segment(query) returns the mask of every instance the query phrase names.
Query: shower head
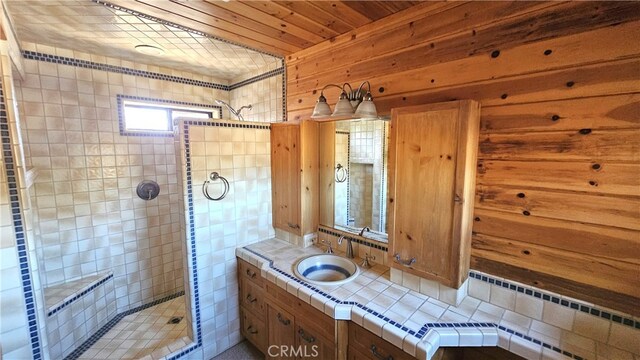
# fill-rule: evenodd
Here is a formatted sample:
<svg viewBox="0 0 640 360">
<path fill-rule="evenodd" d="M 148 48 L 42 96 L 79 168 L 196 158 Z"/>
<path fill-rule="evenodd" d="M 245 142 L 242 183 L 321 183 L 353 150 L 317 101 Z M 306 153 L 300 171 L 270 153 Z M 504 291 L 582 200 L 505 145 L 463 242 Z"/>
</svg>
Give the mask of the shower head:
<svg viewBox="0 0 640 360">
<path fill-rule="evenodd" d="M 244 121 L 244 119 L 242 115 L 241 116 L 241 112 L 244 108 L 251 109 L 252 109 L 252 105 L 250 104 L 247 106 L 243 106 L 239 109 L 237 111 L 227 103 L 219 99 L 215 99 L 215 103 L 226 107 L 230 113 L 237 117 L 239 121 Z"/>
</svg>

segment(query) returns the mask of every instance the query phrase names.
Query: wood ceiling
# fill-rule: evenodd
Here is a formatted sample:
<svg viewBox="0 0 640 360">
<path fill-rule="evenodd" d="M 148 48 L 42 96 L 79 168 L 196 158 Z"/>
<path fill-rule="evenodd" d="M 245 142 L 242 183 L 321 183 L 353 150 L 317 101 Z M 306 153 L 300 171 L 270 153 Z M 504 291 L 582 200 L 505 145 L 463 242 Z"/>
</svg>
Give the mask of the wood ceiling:
<svg viewBox="0 0 640 360">
<path fill-rule="evenodd" d="M 109 3 L 181 25 L 233 42 L 276 55 L 284 56 L 306 48 L 415 5 L 420 1 L 239 1 L 185 0 L 108 0 Z"/>
</svg>

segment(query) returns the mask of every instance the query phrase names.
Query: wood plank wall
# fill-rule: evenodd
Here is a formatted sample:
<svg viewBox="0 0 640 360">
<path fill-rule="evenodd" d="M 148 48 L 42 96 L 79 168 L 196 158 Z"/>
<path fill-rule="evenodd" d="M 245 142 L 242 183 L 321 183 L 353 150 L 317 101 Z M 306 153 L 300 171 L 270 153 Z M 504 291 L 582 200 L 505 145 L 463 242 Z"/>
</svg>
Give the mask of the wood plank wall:
<svg viewBox="0 0 640 360">
<path fill-rule="evenodd" d="M 287 96 L 289 121 L 309 117 L 321 87 L 329 83 L 370 81 L 379 113 L 388 114 L 391 108 L 459 99 L 475 99 L 482 103 L 476 205 L 471 267 L 477 269 L 636 315 L 640 312 L 640 155 L 640 2 L 468 2 L 435 3 L 429 1 L 287 57 Z M 332 106 L 338 93 L 329 89 L 325 94 Z"/>
</svg>

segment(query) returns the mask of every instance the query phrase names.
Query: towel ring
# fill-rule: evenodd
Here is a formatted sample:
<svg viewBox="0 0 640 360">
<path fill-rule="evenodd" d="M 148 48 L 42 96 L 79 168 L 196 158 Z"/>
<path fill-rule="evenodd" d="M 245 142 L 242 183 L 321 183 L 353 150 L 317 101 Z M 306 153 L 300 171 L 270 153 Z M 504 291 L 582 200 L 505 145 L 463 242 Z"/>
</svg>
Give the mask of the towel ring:
<svg viewBox="0 0 640 360">
<path fill-rule="evenodd" d="M 203 193 L 206 198 L 213 201 L 218 201 L 223 199 L 228 194 L 230 187 L 229 183 L 227 179 L 221 176 L 216 172 L 210 172 L 209 179 L 204 182 L 202 188 Z M 224 190 L 222 194 L 218 197 L 213 197 L 209 194 L 208 189 L 208 185 L 212 183 L 212 182 L 217 180 L 221 180 L 224 186 Z"/>
<path fill-rule="evenodd" d="M 348 176 L 348 170 L 339 163 L 338 163 L 336 167 L 335 174 L 335 180 L 337 183 L 341 183 L 345 182 Z"/>
</svg>

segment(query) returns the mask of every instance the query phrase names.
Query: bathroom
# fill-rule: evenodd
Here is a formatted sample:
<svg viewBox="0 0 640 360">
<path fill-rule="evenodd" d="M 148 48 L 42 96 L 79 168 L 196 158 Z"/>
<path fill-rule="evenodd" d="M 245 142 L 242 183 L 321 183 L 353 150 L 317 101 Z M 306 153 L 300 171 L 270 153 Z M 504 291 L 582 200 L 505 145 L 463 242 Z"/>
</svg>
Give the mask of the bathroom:
<svg viewBox="0 0 640 360">
<path fill-rule="evenodd" d="M 1 9 L 2 111 L 0 125 L 2 143 L 0 281 L 0 353 L 2 359 L 233 358 L 291 357 L 272 352 L 313 340 L 321 345 L 319 358 L 415 358 L 638 359 L 640 253 L 639 79 L 638 75 L 640 12 L 635 2 L 372 2 L 116 1 L 80 0 L 56 2 L 4 0 Z M 407 112 L 454 105 L 472 120 L 458 124 L 470 134 L 457 140 L 471 149 L 452 164 L 444 157 L 435 178 L 405 166 L 411 152 L 401 153 L 401 139 L 450 146 L 435 131 L 450 131 L 445 126 L 412 138 L 394 123 L 418 121 Z M 359 269 L 348 283 L 316 285 L 298 272 L 296 260 L 331 250 L 345 268 Z M 449 213 L 458 215 L 461 242 L 452 248 L 439 243 L 402 248 L 404 230 L 438 226 Z M 452 205 L 432 214 L 423 207 L 447 194 L 446 171 L 466 175 Z M 297 340 L 278 338 L 269 323 L 274 310 L 277 322 L 288 314 Z M 340 92 L 358 99 L 350 114 L 337 112 Z M 381 342 L 375 346 L 350 340 L 352 332 Z M 439 276 L 425 275 L 421 255 L 438 270 Z M 154 114 L 164 119 L 152 127 L 140 119 Z M 374 115 L 361 113 L 357 103 L 376 106 Z M 454 264 L 454 277 L 445 280 L 441 270 Z M 336 113 L 326 113 L 322 98 Z"/>
</svg>

